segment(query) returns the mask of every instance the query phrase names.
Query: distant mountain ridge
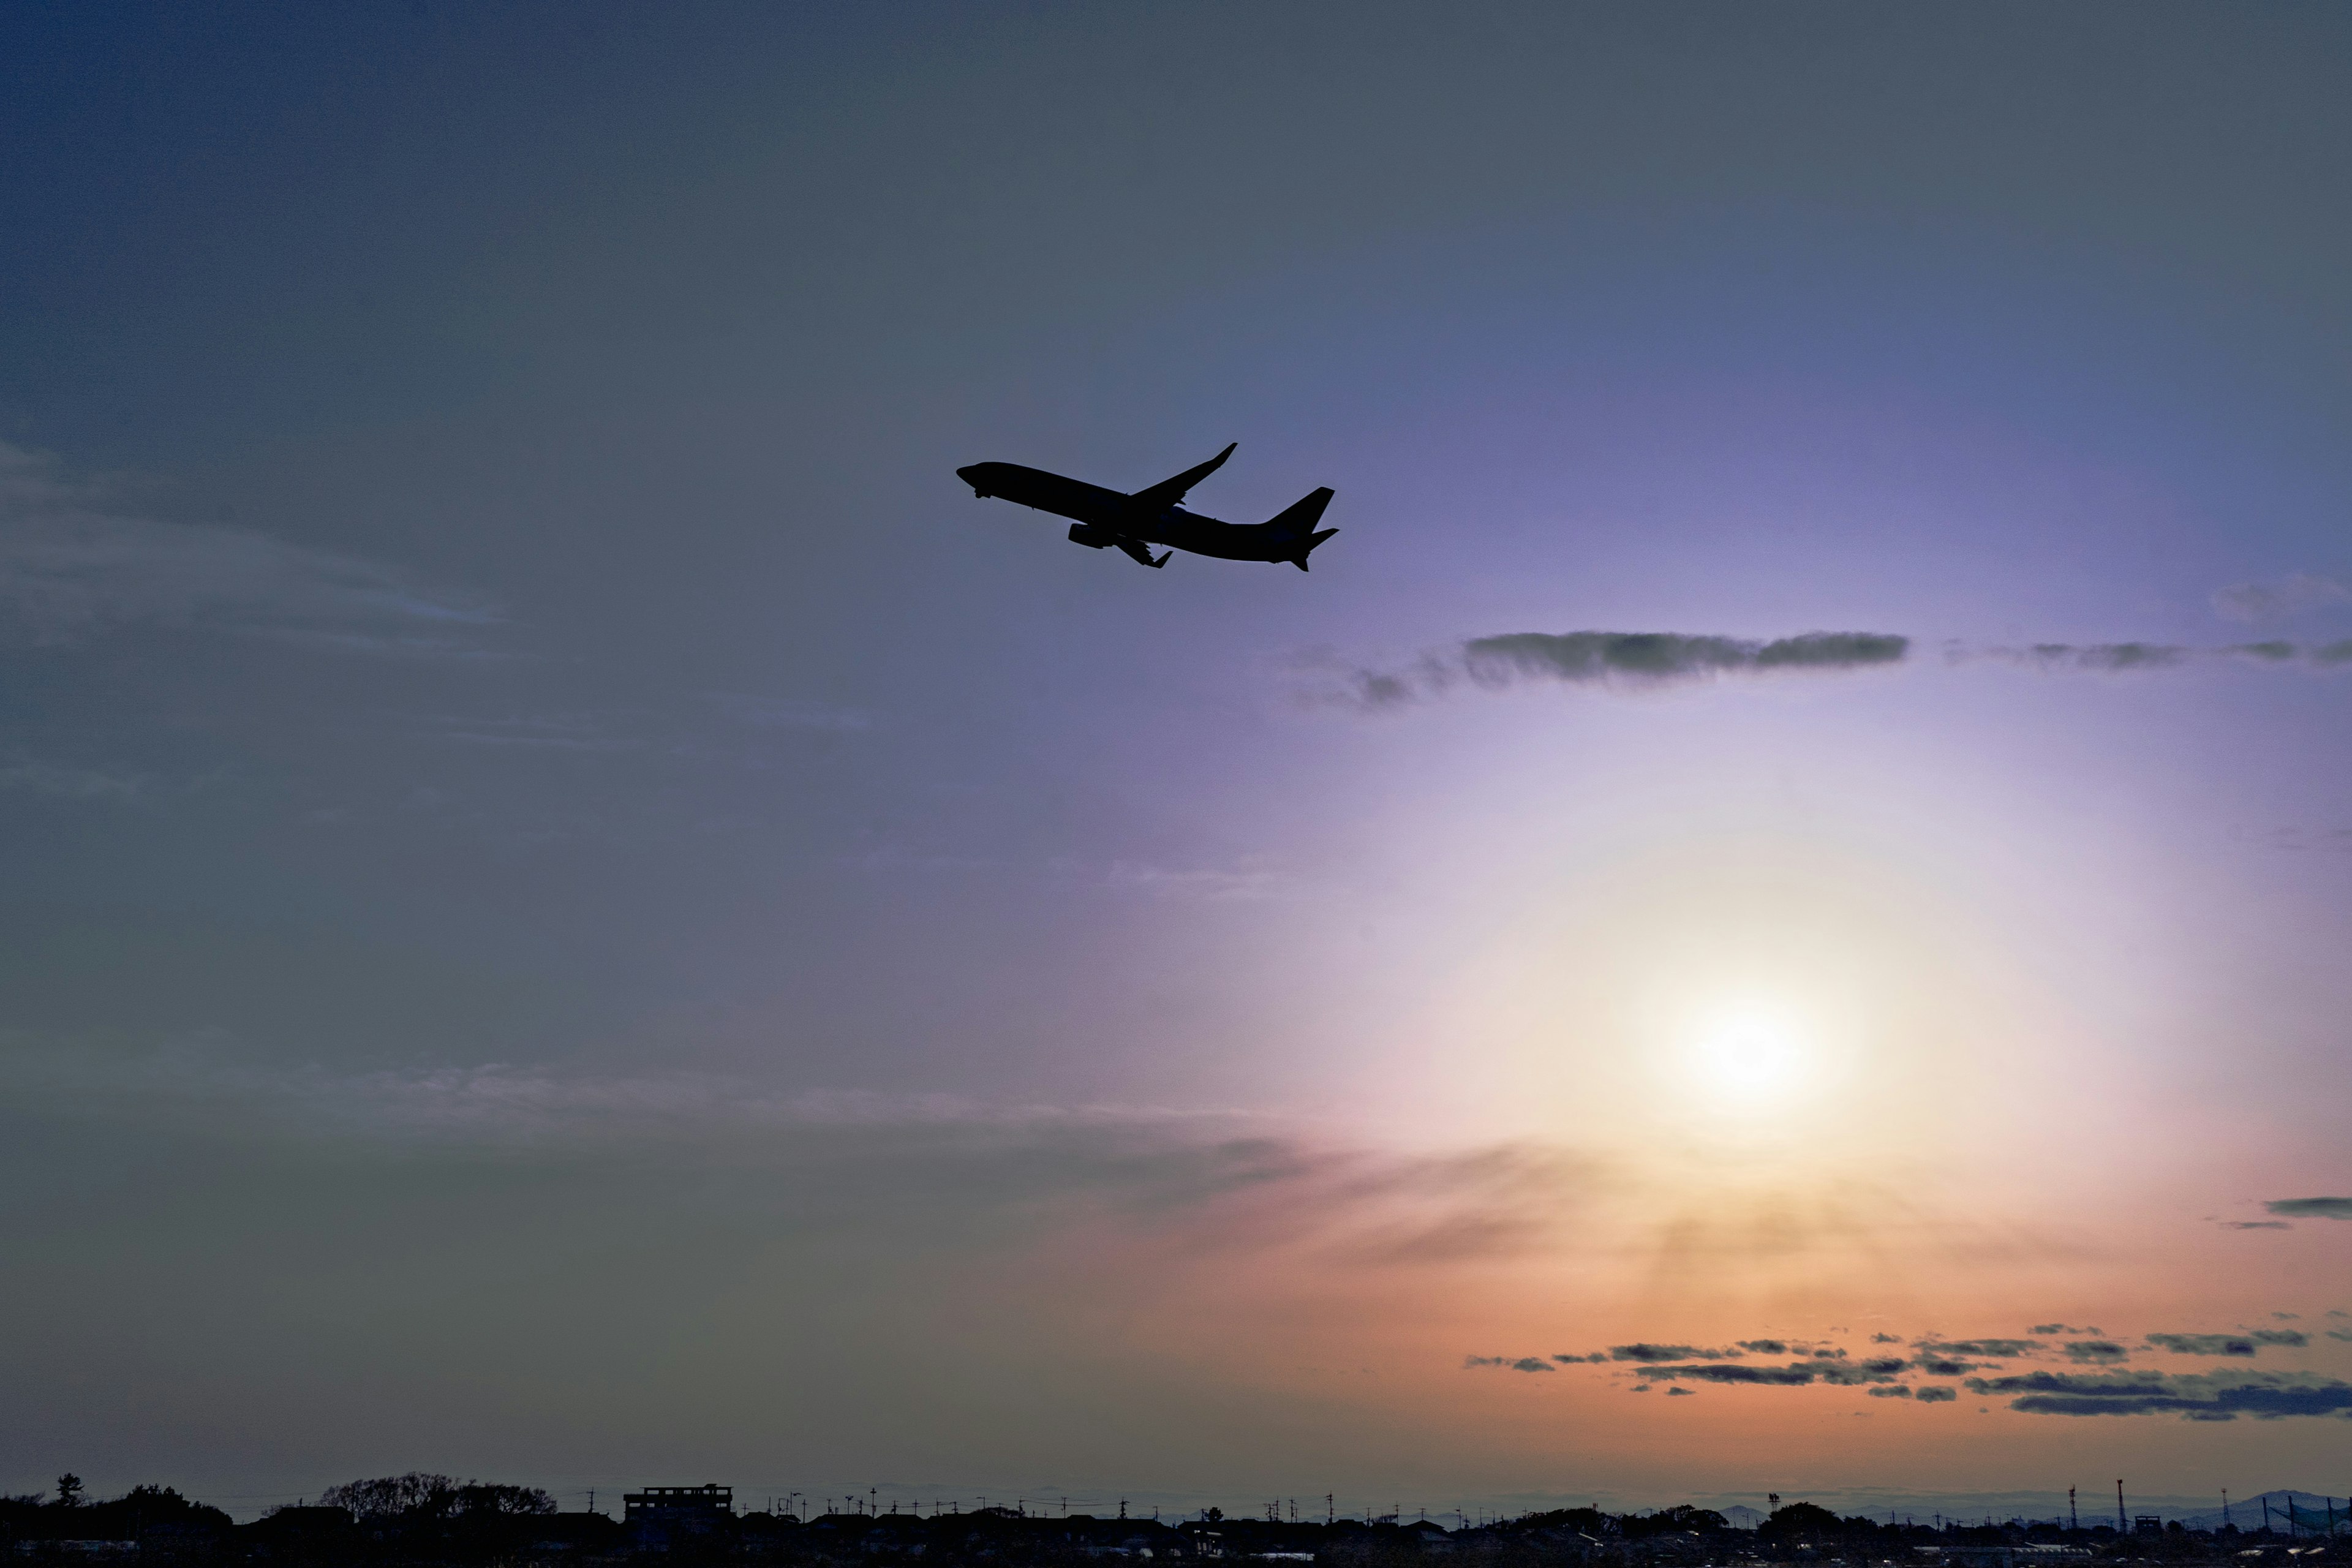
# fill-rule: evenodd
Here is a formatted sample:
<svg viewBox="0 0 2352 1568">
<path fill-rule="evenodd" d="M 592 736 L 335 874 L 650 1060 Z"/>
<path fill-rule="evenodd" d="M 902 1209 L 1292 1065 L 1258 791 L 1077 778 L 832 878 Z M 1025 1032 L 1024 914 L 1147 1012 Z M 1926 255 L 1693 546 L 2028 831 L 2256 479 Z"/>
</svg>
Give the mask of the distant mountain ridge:
<svg viewBox="0 0 2352 1568">
<path fill-rule="evenodd" d="M 1844 1516 L 1861 1515 L 1884 1523 L 1893 1516 L 1926 1525 L 1937 1516 L 1964 1523 L 2066 1521 L 2068 1500 L 2064 1492 L 1905 1494 L 1891 1490 L 1806 1490 L 1792 1487 L 1782 1490 L 1782 1503 L 1811 1502 Z M 2263 1529 L 2266 1504 L 2270 1527 L 2280 1533 L 2321 1534 L 2330 1531 L 2352 1535 L 2352 1500 L 2342 1496 L 2281 1489 L 2240 1497 L 2233 1491 L 2229 1499 L 2227 1522 L 2246 1532 Z M 2126 1492 L 2124 1501 L 2127 1520 L 2151 1516 L 2191 1529 L 2216 1530 L 2225 1522 L 2220 1496 L 2203 1499 L 2173 1494 L 2135 1495 Z M 2084 1529 L 2116 1523 L 2116 1496 L 2111 1489 L 2102 1493 L 2085 1489 L 2076 1500 L 2077 1517 Z M 1711 1507 L 1737 1528 L 1753 1529 L 1768 1516 L 1763 1510 L 1748 1505 L 1699 1500 L 1696 1506 Z"/>
<path fill-rule="evenodd" d="M 2273 1530 L 2323 1532 L 2352 1529 L 2352 1500 L 2296 1491 L 2287 1489 L 2230 1500 L 2225 1520 L 2224 1510 L 2218 1506 L 2205 1512 L 2174 1516 L 2187 1528 L 2214 1530 L 2228 1522 L 2243 1531 L 2263 1529 L 2266 1514 Z"/>
</svg>

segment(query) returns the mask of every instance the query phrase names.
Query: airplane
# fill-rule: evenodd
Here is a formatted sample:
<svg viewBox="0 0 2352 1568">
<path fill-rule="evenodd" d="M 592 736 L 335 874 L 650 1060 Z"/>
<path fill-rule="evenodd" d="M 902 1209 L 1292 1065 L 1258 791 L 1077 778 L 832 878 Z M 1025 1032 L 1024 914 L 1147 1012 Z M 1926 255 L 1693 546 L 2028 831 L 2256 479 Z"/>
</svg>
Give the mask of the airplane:
<svg viewBox="0 0 2352 1568">
<path fill-rule="evenodd" d="M 1073 520 L 1069 541 L 1096 549 L 1115 547 L 1142 565 L 1163 568 L 1176 549 L 1226 560 L 1292 563 L 1305 573 L 1311 551 L 1339 531 L 1314 527 L 1335 493 L 1329 487 L 1318 489 L 1266 522 L 1255 525 L 1227 523 L 1184 510 L 1180 504 L 1190 489 L 1220 468 L 1236 448 L 1234 443 L 1209 461 L 1132 494 L 1124 494 L 1046 471 L 1008 463 L 984 462 L 955 470 L 980 499 L 1000 498 Z M 1153 543 L 1171 547 L 1155 557 L 1148 547 Z"/>
</svg>

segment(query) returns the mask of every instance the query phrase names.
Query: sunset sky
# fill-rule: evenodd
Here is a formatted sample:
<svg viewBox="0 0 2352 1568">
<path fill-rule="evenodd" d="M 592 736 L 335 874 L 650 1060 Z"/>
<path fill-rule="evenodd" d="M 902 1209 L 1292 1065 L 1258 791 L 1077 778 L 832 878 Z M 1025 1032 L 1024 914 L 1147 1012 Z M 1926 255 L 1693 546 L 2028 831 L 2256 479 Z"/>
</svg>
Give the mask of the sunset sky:
<svg viewBox="0 0 2352 1568">
<path fill-rule="evenodd" d="M 2352 1489 L 2352 1148 L 2342 1110 L 2352 979 L 2352 10 L 2324 5 L 415 5 L 0 6 L 0 1492 L 166 1482 L 247 1515 L 338 1481 L 421 1467 L 556 1490 L 714 1480 L 768 1494 L 1242 1507 L 1333 1492 L 1342 1509 L 1749 1503 L 2049 1510 L 2069 1486 L 2184 1510 L 2269 1489 Z M 1333 486 L 1313 573 L 1184 556 L 1148 573 L 954 477 L 992 459 L 1139 489 L 1233 443 L 1194 509 L 1249 523 Z"/>
</svg>

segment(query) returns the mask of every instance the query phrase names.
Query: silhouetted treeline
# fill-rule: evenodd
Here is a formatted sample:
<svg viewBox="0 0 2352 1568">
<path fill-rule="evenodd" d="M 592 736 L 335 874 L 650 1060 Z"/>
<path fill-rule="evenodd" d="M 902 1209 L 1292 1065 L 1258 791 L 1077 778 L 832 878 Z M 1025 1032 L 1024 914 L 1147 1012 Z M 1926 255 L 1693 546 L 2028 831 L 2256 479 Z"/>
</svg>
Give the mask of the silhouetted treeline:
<svg viewBox="0 0 2352 1568">
<path fill-rule="evenodd" d="M 2109 1525 L 2074 1531 L 2046 1524 L 1871 1520 L 1799 1502 L 1777 1510 L 1756 1530 L 1733 1529 L 1718 1512 L 1690 1507 L 1619 1514 L 1584 1508 L 1543 1512 L 1451 1531 L 1430 1520 L 1309 1522 L 1225 1517 L 1213 1509 L 1186 1521 L 1027 1515 L 1003 1507 L 940 1515 L 850 1512 L 808 1518 L 715 1508 L 647 1510 L 625 1522 L 601 1513 L 564 1513 L 540 1489 L 414 1473 L 331 1487 L 315 1505 L 279 1509 L 245 1525 L 167 1487 L 143 1486 L 109 1501 L 86 1500 L 75 1477 L 61 1477 L 57 1494 L 0 1500 L 0 1553 L 15 1563 L 155 1562 L 195 1568 L 583 1568 L 652 1558 L 677 1564 L 764 1563 L 872 1568 L 1066 1568 L 1124 1558 L 1135 1563 L 1344 1568 L 1683 1568 L 1833 1563 L 1936 1568 L 2059 1568 L 2233 1560 L 2232 1568 L 2258 1568 L 2249 1558 L 2277 1558 L 2276 1568 L 2352 1567 L 2352 1539 L 2294 1541 L 2265 1531 L 2211 1533 L 2180 1528 L 2122 1534 Z"/>
</svg>

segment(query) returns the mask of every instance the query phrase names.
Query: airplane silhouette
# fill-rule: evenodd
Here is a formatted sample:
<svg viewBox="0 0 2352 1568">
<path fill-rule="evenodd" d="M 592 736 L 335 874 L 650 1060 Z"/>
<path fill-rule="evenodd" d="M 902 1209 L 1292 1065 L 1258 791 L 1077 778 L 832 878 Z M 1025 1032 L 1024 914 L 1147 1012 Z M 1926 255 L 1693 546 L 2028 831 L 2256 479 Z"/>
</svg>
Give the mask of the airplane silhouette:
<svg viewBox="0 0 2352 1568">
<path fill-rule="evenodd" d="M 997 497 L 1073 520 L 1068 540 L 1095 549 L 1115 547 L 1142 565 L 1163 568 L 1174 549 L 1227 560 L 1291 563 L 1307 572 L 1310 552 L 1339 530 L 1314 528 L 1335 492 L 1329 488 L 1318 489 L 1264 524 L 1233 524 L 1187 512 L 1180 504 L 1190 489 L 1222 466 L 1236 447 L 1231 444 L 1214 458 L 1133 494 L 1124 494 L 1046 471 L 1008 463 L 984 462 L 956 470 L 980 499 Z M 1148 547 L 1152 543 L 1171 547 L 1155 558 Z"/>
</svg>

